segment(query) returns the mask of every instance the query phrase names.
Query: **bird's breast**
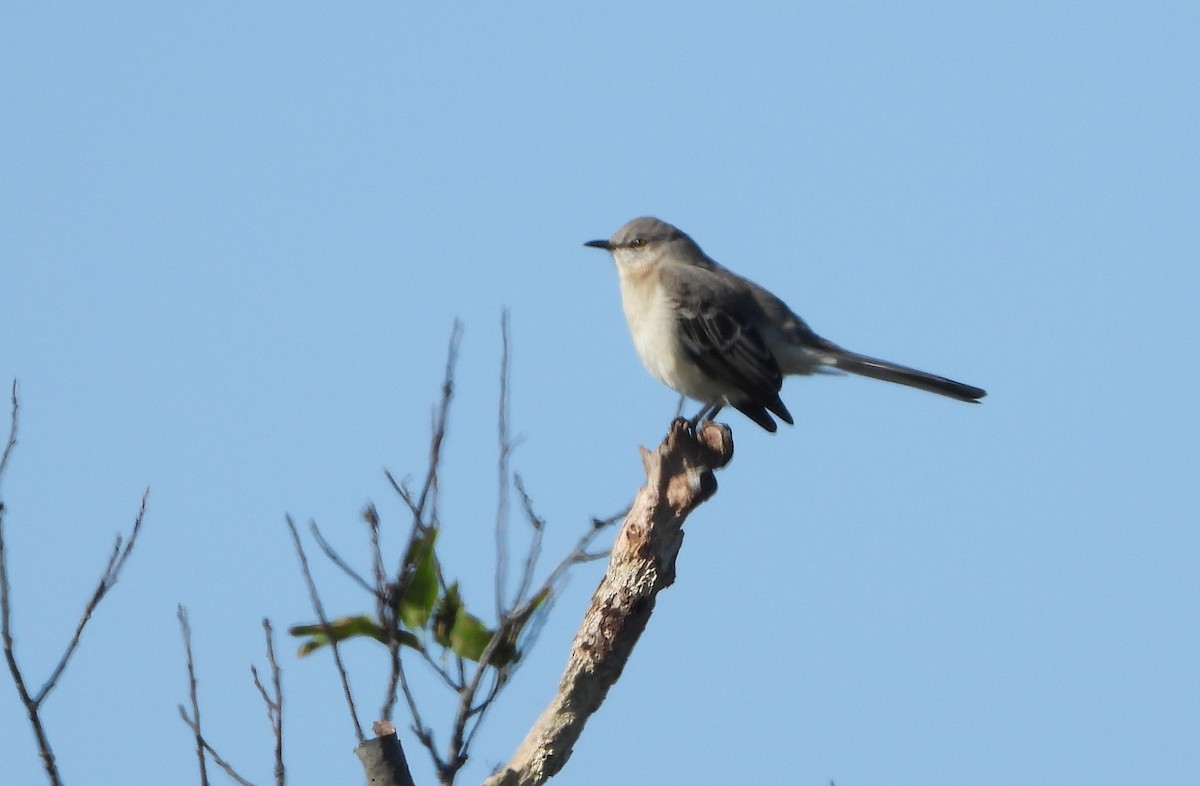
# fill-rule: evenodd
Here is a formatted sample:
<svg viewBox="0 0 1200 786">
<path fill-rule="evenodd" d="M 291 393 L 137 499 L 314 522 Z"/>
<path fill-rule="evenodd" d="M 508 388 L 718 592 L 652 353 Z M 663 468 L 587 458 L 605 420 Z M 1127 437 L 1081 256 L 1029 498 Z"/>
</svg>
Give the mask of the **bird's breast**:
<svg viewBox="0 0 1200 786">
<path fill-rule="evenodd" d="M 652 271 L 623 271 L 620 276 L 623 308 L 637 354 L 650 374 L 669 387 L 690 398 L 703 402 L 721 398 L 719 389 L 684 352 L 680 339 L 678 318 L 674 305 L 667 297 Z"/>
</svg>

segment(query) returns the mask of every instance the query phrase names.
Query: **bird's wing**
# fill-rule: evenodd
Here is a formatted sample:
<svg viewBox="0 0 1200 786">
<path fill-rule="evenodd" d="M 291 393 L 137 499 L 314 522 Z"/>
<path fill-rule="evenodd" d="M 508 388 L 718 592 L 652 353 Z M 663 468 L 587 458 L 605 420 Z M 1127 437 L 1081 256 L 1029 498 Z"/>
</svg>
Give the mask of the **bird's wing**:
<svg viewBox="0 0 1200 786">
<path fill-rule="evenodd" d="M 779 397 L 783 377 L 778 363 L 755 326 L 755 306 L 749 292 L 715 272 L 699 268 L 670 265 L 662 270 L 663 283 L 676 308 L 680 340 L 685 353 L 707 376 L 726 385 L 738 394 L 729 396 L 729 403 L 763 427 L 773 431 L 775 425 L 763 410 L 768 410 L 790 424 L 793 420 Z"/>
</svg>

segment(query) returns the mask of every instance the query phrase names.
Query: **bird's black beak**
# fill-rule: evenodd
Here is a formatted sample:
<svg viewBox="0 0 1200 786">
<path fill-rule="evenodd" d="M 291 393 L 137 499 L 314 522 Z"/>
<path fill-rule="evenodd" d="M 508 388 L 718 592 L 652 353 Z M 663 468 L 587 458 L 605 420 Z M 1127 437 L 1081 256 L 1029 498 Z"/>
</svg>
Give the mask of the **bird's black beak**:
<svg viewBox="0 0 1200 786">
<path fill-rule="evenodd" d="M 583 243 L 588 247 L 598 248 L 611 251 L 612 249 L 612 244 L 607 240 L 594 240 Z"/>
</svg>

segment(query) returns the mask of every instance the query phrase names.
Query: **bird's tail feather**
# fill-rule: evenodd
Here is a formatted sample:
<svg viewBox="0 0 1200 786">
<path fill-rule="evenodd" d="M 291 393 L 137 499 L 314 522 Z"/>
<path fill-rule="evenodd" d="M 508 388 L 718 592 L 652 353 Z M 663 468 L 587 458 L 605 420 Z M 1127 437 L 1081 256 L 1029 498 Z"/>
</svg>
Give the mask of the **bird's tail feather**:
<svg viewBox="0 0 1200 786">
<path fill-rule="evenodd" d="M 975 402 L 987 395 L 985 390 L 926 372 L 848 351 L 839 347 L 827 347 L 835 368 L 859 375 L 904 385 L 968 402 Z"/>
</svg>

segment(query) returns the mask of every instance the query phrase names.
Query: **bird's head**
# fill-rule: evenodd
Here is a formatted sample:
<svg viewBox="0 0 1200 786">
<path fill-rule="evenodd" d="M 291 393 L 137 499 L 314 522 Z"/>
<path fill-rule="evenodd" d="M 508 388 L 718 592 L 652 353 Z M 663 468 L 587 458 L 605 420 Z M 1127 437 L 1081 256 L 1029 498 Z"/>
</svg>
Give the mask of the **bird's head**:
<svg viewBox="0 0 1200 786">
<path fill-rule="evenodd" d="M 700 249 L 688 235 L 672 225 L 653 217 L 640 217 L 625 223 L 609 240 L 593 240 L 583 244 L 589 247 L 605 249 L 610 252 L 619 268 L 630 271 L 642 268 L 662 260 L 668 253 L 671 260 L 684 263 L 706 259 Z"/>
</svg>

